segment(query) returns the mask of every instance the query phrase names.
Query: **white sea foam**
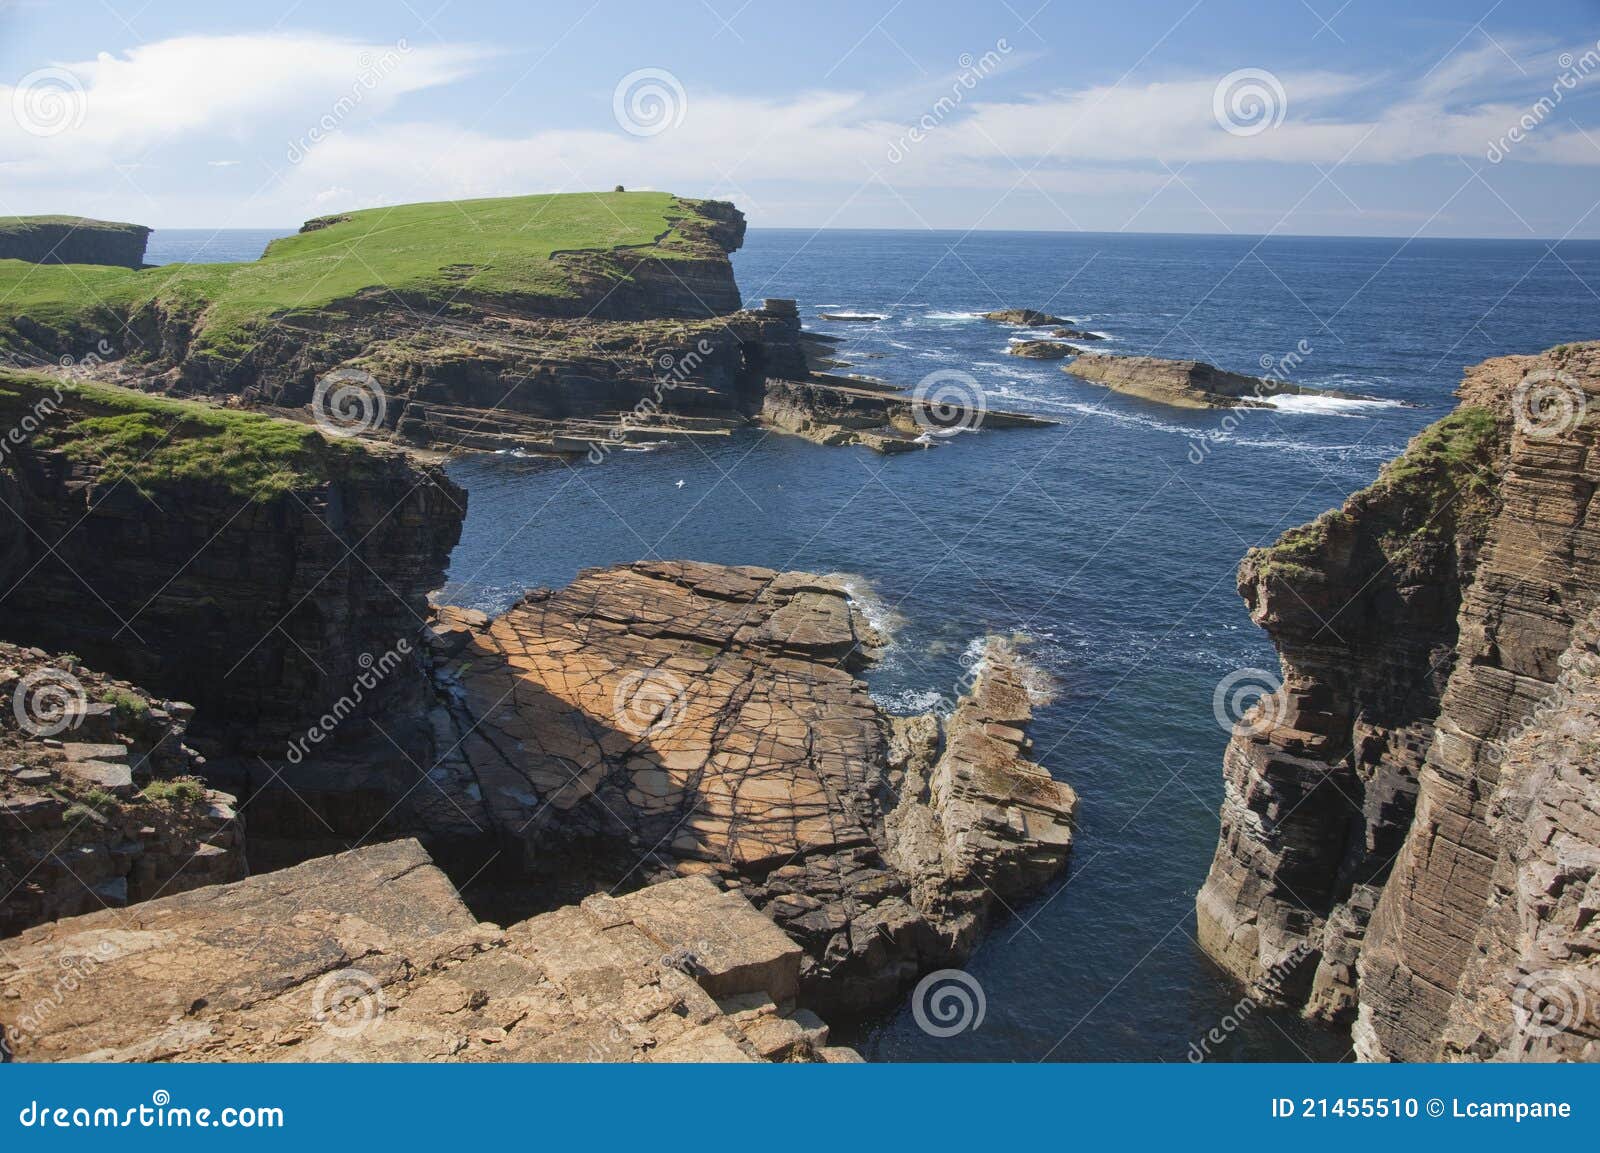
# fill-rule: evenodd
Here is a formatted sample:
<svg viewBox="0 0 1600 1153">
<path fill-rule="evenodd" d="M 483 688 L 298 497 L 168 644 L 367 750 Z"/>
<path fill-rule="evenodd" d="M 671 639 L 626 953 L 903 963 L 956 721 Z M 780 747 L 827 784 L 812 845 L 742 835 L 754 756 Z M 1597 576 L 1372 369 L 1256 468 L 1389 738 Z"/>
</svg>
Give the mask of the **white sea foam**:
<svg viewBox="0 0 1600 1153">
<path fill-rule="evenodd" d="M 936 321 L 951 322 L 963 322 L 980 319 L 983 313 L 975 312 L 947 311 L 936 311 L 925 314 L 924 319 Z"/>
<path fill-rule="evenodd" d="M 834 308 L 827 310 L 827 316 L 822 319 L 862 320 L 879 321 L 890 318 L 888 314 L 873 312 L 846 310 Z"/>
<path fill-rule="evenodd" d="M 1400 402 L 1375 398 L 1363 399 L 1310 395 L 1286 394 L 1267 398 L 1267 404 L 1281 411 L 1303 414 L 1357 417 L 1370 415 L 1373 410 L 1404 407 Z"/>
<path fill-rule="evenodd" d="M 906 716 L 931 712 L 940 709 L 941 705 L 948 709 L 948 699 L 935 689 L 904 689 L 896 692 L 873 692 L 871 696 L 875 703 L 892 715 Z"/>
</svg>

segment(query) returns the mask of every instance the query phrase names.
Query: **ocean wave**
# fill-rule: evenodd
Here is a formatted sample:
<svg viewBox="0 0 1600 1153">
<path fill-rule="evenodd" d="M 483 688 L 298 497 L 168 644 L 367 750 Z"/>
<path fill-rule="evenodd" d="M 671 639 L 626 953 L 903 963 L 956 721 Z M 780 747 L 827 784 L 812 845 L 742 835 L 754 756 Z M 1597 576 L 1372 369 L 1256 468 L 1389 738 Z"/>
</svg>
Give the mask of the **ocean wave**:
<svg viewBox="0 0 1600 1153">
<path fill-rule="evenodd" d="M 1373 409 L 1388 409 L 1405 407 L 1401 402 L 1377 398 L 1363 399 L 1310 395 L 1287 394 L 1267 398 L 1267 403 L 1276 410 L 1290 413 L 1347 417 L 1359 417 L 1369 415 Z"/>
<path fill-rule="evenodd" d="M 890 314 L 883 313 L 838 309 L 830 309 L 825 313 L 819 312 L 819 318 L 824 320 L 869 321 L 882 321 L 890 318 Z"/>
<path fill-rule="evenodd" d="M 1229 433 L 1210 432 L 1199 435 L 1210 442 L 1245 448 L 1252 448 L 1327 456 L 1331 455 L 1352 461 L 1375 462 L 1381 463 L 1390 460 L 1403 450 L 1404 445 L 1363 442 L 1340 444 L 1322 444 L 1285 438 L 1256 438 L 1242 437 Z"/>
<path fill-rule="evenodd" d="M 981 319 L 983 314 L 979 312 L 941 311 L 936 311 L 924 314 L 924 319 L 936 321 L 951 322 L 962 322 Z"/>
</svg>

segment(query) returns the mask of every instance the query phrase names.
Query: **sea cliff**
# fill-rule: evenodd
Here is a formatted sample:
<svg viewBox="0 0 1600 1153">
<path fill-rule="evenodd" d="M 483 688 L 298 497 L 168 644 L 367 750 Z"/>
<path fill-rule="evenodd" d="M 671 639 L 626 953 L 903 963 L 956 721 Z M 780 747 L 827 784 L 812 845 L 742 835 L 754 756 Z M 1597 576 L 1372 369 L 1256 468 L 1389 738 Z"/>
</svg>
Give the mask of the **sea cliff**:
<svg viewBox="0 0 1600 1153">
<path fill-rule="evenodd" d="M 1594 876 L 1600 852 L 1593 759 L 1572 743 L 1589 722 L 1594 612 L 1600 587 L 1591 499 L 1597 479 L 1594 404 L 1600 385 L 1600 343 L 1487 361 L 1466 373 L 1457 412 L 1420 434 L 1370 489 L 1269 548 L 1251 552 L 1240 567 L 1240 592 L 1280 651 L 1283 687 L 1238 724 L 1225 756 L 1221 838 L 1198 904 L 1199 941 L 1209 954 L 1262 998 L 1303 1008 L 1309 1016 L 1353 1024 L 1355 1052 L 1368 1060 L 1595 1058 L 1600 992 L 1595 969 Z"/>
</svg>

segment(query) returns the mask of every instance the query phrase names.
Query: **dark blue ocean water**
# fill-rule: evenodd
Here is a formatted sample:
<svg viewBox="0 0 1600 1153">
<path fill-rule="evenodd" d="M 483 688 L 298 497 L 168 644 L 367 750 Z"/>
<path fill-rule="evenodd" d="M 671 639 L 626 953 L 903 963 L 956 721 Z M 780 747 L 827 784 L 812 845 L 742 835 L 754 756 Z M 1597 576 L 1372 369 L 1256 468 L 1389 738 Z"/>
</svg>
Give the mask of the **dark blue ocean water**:
<svg viewBox="0 0 1600 1153">
<path fill-rule="evenodd" d="M 877 1059 L 1186 1059 L 1190 1044 L 1223 1021 L 1240 997 L 1193 943 L 1193 900 L 1215 846 L 1224 732 L 1212 715 L 1213 689 L 1233 669 L 1276 663 L 1233 588 L 1242 552 L 1342 501 L 1424 425 L 1449 410 L 1462 367 L 1495 353 L 1530 352 L 1600 332 L 1600 244 L 1440 241 L 753 230 L 734 262 L 745 297 L 796 296 L 809 326 L 844 337 L 859 370 L 910 386 L 932 371 L 965 371 L 982 385 L 989 405 L 1038 412 L 1061 420 L 1055 429 L 964 434 L 927 452 L 887 457 L 750 431 L 713 446 L 621 455 L 601 466 L 487 456 L 456 461 L 451 473 L 471 490 L 470 514 L 450 571 L 451 599 L 499 611 L 529 586 L 565 584 L 579 568 L 657 556 L 863 574 L 898 621 L 898 645 L 867 678 L 884 703 L 912 710 L 957 685 L 963 649 L 983 633 L 1025 631 L 1059 687 L 1033 724 L 1037 758 L 1081 795 L 1075 858 L 1064 880 L 999 923 L 968 965 L 987 999 L 982 1027 L 943 1040 L 924 1034 L 906 1010 L 870 1024 L 857 1043 Z M 1197 357 L 1250 374 L 1306 344 L 1292 379 L 1371 395 L 1389 403 L 1234 414 L 1239 426 L 1213 440 L 1227 414 L 1176 411 L 1107 393 L 1048 364 L 1004 356 L 1009 330 L 965 315 L 1008 305 L 1043 308 L 1107 335 L 1105 350 Z M 1254 1013 L 1214 1051 L 1222 1058 L 1342 1059 L 1348 1044 L 1289 1017 Z M 873 325 L 815 322 L 818 310 L 884 313 Z"/>
</svg>

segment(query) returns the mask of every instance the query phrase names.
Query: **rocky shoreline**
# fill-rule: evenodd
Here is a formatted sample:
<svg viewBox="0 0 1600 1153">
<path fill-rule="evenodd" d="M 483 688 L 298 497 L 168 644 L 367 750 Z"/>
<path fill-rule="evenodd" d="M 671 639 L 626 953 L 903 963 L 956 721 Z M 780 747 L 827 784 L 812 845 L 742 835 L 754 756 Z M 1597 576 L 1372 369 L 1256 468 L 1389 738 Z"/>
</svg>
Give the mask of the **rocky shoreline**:
<svg viewBox="0 0 1600 1153">
<path fill-rule="evenodd" d="M 994 643 L 950 718 L 886 716 L 854 674 L 880 640 L 865 631 L 838 582 L 808 574 L 677 562 L 586 571 L 562 591 L 536 591 L 495 621 L 445 607 L 439 617 L 449 657 L 434 668 L 444 702 L 435 723 L 451 736 L 436 784 L 469 817 L 497 831 L 502 852 L 528 874 L 552 874 L 557 886 L 575 881 L 568 862 L 586 860 L 585 882 L 609 887 L 682 876 L 707 876 L 739 891 L 802 945 L 801 1002 L 822 1012 L 858 1013 L 890 1003 L 925 971 L 958 961 L 971 951 L 996 902 L 1043 885 L 1066 865 L 1075 795 L 1026 759 L 1027 669 L 1014 648 Z"/>
<path fill-rule="evenodd" d="M 828 1025 L 794 1004 L 800 950 L 741 899 L 697 877 L 660 884 L 619 897 L 598 894 L 578 904 L 502 928 L 477 921 L 416 841 L 396 841 L 140 906 L 124 915 L 105 911 L 43 926 L 9 942 L 0 969 L 6 1055 L 21 1061 L 246 1061 L 651 1062 L 860 1061 L 853 1050 L 828 1045 Z"/>
</svg>

